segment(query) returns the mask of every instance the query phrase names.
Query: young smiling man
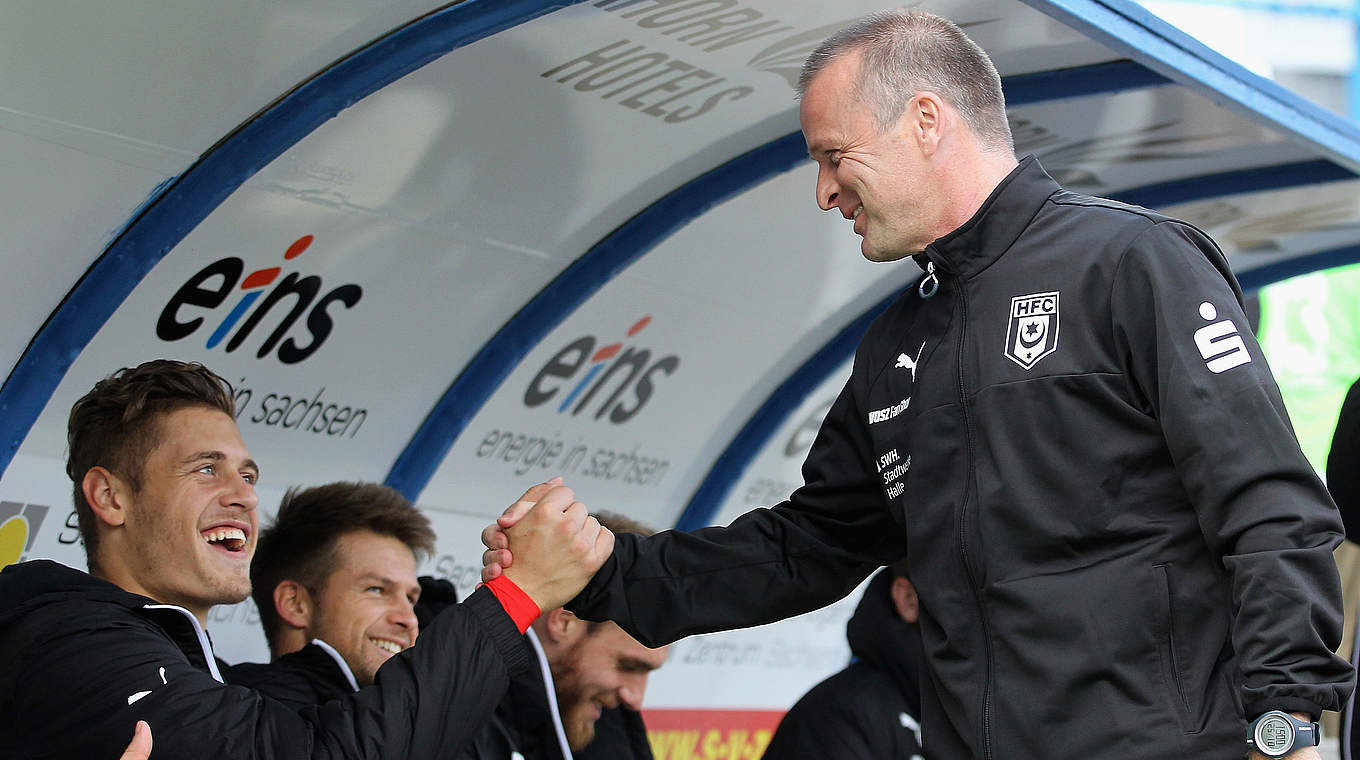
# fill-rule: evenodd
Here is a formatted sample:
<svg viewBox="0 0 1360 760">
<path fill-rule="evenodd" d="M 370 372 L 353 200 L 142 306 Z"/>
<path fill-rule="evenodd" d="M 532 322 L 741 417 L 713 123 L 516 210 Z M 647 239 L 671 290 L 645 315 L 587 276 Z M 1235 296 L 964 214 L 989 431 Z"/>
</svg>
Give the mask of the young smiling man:
<svg viewBox="0 0 1360 760">
<path fill-rule="evenodd" d="M 381 484 L 340 482 L 286 493 L 274 521 L 261 532 L 251 569 L 253 595 L 273 658 L 270 664 L 249 663 L 230 668 L 225 675 L 227 682 L 250 686 L 267 695 L 298 707 L 320 703 L 372 684 L 382 663 L 414 644 L 419 630 L 414 608 L 421 592 L 417 571 L 418 561 L 434 552 L 435 536 L 428 519 L 398 492 Z"/>
<path fill-rule="evenodd" d="M 141 719 L 154 726 L 156 760 L 205 757 L 302 758 L 447 757 L 482 727 L 513 676 L 529 664 L 522 634 L 542 607 L 555 608 L 574 595 L 612 547 L 612 539 L 567 489 L 550 483 L 532 488 L 522 497 L 553 505 L 517 538 L 534 547 L 535 559 L 498 587 L 490 583 L 436 617 L 419 645 L 395 655 L 401 666 L 383 668 L 374 685 L 316 708 L 294 709 L 247 688 L 224 684 L 202 623 L 213 604 L 241 602 L 249 593 L 249 564 L 257 537 L 255 482 L 260 472 L 237 431 L 230 385 L 200 365 L 158 359 L 118 372 L 96 384 L 72 409 L 68 427 L 69 473 L 91 573 L 84 573 L 43 559 L 12 565 L 0 572 L 0 757 L 87 758 L 118 757 Z"/>
</svg>

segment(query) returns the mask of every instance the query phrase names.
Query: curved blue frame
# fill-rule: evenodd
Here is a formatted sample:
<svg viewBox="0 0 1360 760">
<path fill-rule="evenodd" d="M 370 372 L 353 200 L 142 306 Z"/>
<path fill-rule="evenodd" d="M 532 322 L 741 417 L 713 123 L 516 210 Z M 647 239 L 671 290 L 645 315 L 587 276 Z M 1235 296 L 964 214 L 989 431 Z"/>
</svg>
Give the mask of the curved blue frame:
<svg viewBox="0 0 1360 760">
<path fill-rule="evenodd" d="M 159 187 L 71 290 L 35 336 L 0 389 L 0 472 L 1 476 L 74 360 L 148 272 L 240 185 L 298 141 L 360 99 L 460 47 L 582 0 L 466 0 L 434 11 L 392 31 L 343 58 L 290 91 L 215 145 L 184 173 Z"/>
<path fill-rule="evenodd" d="M 1342 247 L 1291 258 L 1286 260 L 1248 270 L 1238 275 L 1238 281 L 1244 291 L 1254 290 L 1276 282 L 1311 272 L 1354 264 L 1360 262 L 1360 245 Z"/>
<path fill-rule="evenodd" d="M 1035 9 L 1148 67 L 1168 75 L 1175 74 L 1177 81 L 1218 103 L 1227 101 L 1241 111 L 1259 115 L 1286 134 L 1298 134 L 1315 144 L 1338 161 L 1347 162 L 1353 170 L 1360 171 L 1360 134 L 1353 123 L 1298 96 L 1277 84 L 1252 73 L 1200 43 L 1130 0 L 1020 0 Z"/>
<path fill-rule="evenodd" d="M 1134 61 L 1116 61 L 1106 63 L 1006 77 L 1002 82 L 1007 108 L 1058 99 L 1119 92 L 1173 84 L 1172 80 Z"/>
<path fill-rule="evenodd" d="M 1358 179 L 1355 173 L 1330 161 L 1324 160 L 1314 160 L 1288 164 L 1247 169 L 1193 177 L 1149 185 L 1111 194 L 1111 198 L 1127 203 L 1147 207 L 1163 207 L 1213 197 L 1220 197 L 1306 185 Z"/>
</svg>

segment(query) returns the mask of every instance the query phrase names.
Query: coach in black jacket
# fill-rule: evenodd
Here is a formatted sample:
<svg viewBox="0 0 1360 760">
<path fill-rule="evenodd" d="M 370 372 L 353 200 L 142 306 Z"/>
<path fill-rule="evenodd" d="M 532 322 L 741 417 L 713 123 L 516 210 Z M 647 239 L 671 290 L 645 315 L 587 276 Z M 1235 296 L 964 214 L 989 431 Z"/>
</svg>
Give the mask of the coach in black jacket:
<svg viewBox="0 0 1360 760">
<path fill-rule="evenodd" d="M 1281 398 L 1243 314 L 1240 291 L 1221 252 L 1200 230 L 1150 211 L 1065 191 L 1030 157 L 1015 161 L 998 75 L 984 53 L 952 24 L 924 13 L 888 12 L 856 24 L 825 42 L 804 67 L 801 119 L 810 154 L 818 166 L 817 201 L 852 221 L 866 258 L 889 262 L 916 253 L 927 273 L 878 318 L 860 343 L 849 382 L 831 409 L 804 465 L 805 484 L 785 504 L 748 513 L 725 527 L 620 540 L 610 559 L 569 609 L 588 619 L 612 618 L 649 646 L 701 632 L 758 624 L 808 611 L 844 596 L 876 566 L 907 558 L 918 593 L 929 683 L 921 705 L 925 755 L 932 759 L 1229 758 L 1246 755 L 1248 723 L 1273 710 L 1304 722 L 1341 706 L 1354 687 L 1354 670 L 1333 652 L 1341 636 L 1340 588 L 1332 551 L 1342 537 L 1336 509 L 1293 437 Z M 488 578 L 502 567 L 508 542 L 495 525 L 484 532 Z M 1319 758 L 1313 746 L 1300 746 L 1290 758 Z"/>
<path fill-rule="evenodd" d="M 237 431 L 229 384 L 199 365 L 157 360 L 104 379 L 72 408 L 68 465 L 91 574 L 41 560 L 8 566 L 0 575 L 0 758 L 118 758 L 140 719 L 153 729 L 155 760 L 182 758 L 450 758 L 490 714 L 511 676 L 527 665 L 519 629 L 537 613 L 536 603 L 559 604 L 573 594 L 612 542 L 563 488 L 537 487 L 525 495 L 555 503 L 524 535 L 542 551 L 507 586 L 483 588 L 436 619 L 419 644 L 387 661 L 372 688 L 299 712 L 247 688 L 224 685 L 202 623 L 213 605 L 244 600 L 256 525 L 254 484 L 259 472 Z"/>
<path fill-rule="evenodd" d="M 802 760 L 809 757 L 824 760 L 921 760 L 920 734 L 921 642 L 917 621 L 919 610 L 915 592 L 905 574 L 905 562 L 880 571 L 870 582 L 845 629 L 854 662 L 810 689 L 783 717 L 764 754 L 763 760 Z"/>
</svg>

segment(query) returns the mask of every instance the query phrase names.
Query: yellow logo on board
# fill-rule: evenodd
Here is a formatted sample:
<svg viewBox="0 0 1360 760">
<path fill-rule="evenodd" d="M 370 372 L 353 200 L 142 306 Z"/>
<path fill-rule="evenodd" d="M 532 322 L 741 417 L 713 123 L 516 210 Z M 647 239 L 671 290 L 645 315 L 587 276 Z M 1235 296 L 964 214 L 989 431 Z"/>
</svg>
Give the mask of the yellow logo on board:
<svg viewBox="0 0 1360 760">
<path fill-rule="evenodd" d="M 27 545 L 29 534 L 29 527 L 28 522 L 23 515 L 13 515 L 0 524 L 0 568 L 18 562 Z"/>
</svg>

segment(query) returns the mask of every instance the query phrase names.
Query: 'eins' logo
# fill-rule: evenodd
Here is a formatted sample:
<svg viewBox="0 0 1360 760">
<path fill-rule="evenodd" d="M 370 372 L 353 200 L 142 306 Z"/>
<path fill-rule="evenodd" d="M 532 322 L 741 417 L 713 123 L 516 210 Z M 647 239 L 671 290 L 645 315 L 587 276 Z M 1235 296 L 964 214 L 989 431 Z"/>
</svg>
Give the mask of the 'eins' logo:
<svg viewBox="0 0 1360 760">
<path fill-rule="evenodd" d="M 636 415 L 654 394 L 659 373 L 670 376 L 681 365 L 678 355 L 667 355 L 652 363 L 652 350 L 643 348 L 625 347 L 622 341 L 610 344 L 596 350 L 597 338 L 585 336 L 574 341 L 556 353 L 535 376 L 525 393 L 524 402 L 530 408 L 541 406 L 564 392 L 557 410 L 560 414 L 569 410 L 573 416 L 594 409 L 594 420 L 607 415 L 612 423 L 621 424 Z M 626 337 L 633 338 L 649 324 L 651 317 L 647 315 L 634 324 L 626 333 Z M 571 383 L 586 366 L 590 367 L 576 383 Z M 631 389 L 631 398 L 623 395 Z"/>
<path fill-rule="evenodd" d="M 253 311 L 252 306 L 281 275 L 282 267 L 276 266 L 257 270 L 242 278 L 246 266 L 240 257 L 227 257 L 211 263 L 194 275 L 173 295 L 160 315 L 156 328 L 157 336 L 166 341 L 181 340 L 196 332 L 205 322 L 203 315 L 181 320 L 183 307 L 190 306 L 213 310 L 224 304 L 238 282 L 242 295 L 209 336 L 205 348 L 213 349 L 226 339 L 225 351 L 232 352 L 239 348 L 276 306 L 282 305 L 288 311 L 272 323 L 273 329 L 259 345 L 256 356 L 262 359 L 277 346 L 277 359 L 286 364 L 298 363 L 312 355 L 328 337 L 335 325 L 329 308 L 337 301 L 347 309 L 357 304 L 362 296 L 362 288 L 355 284 L 341 285 L 317 299 L 322 287 L 322 279 L 317 275 L 302 276 L 292 271 L 271 288 Z M 313 235 L 306 235 L 294 242 L 283 255 L 285 260 L 295 259 L 313 243 Z M 309 335 L 284 338 L 305 311 L 307 315 L 305 325 Z M 292 295 L 291 306 L 284 300 Z M 235 328 L 248 311 L 249 316 Z"/>
</svg>

